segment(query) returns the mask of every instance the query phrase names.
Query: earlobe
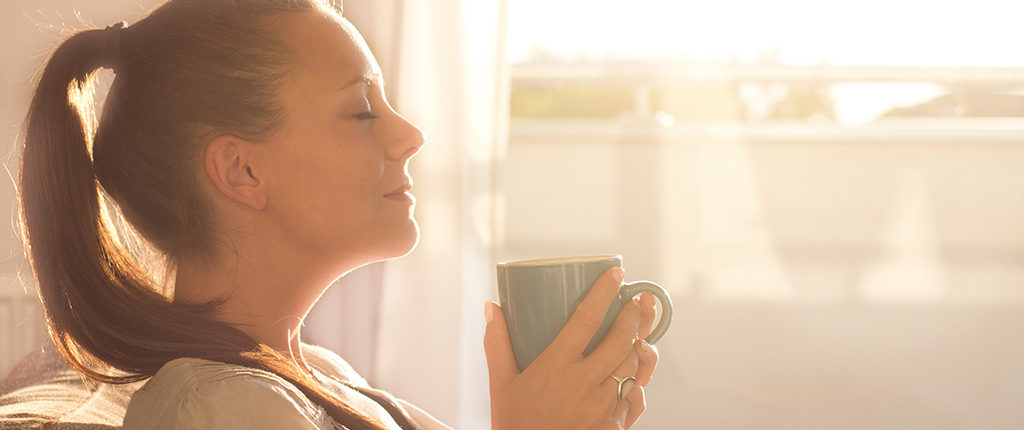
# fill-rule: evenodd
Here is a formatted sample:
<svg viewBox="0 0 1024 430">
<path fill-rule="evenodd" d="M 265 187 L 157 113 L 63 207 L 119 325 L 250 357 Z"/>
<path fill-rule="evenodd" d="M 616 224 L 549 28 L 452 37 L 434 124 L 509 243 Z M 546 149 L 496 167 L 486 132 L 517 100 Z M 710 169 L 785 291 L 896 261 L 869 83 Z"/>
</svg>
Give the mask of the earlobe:
<svg viewBox="0 0 1024 430">
<path fill-rule="evenodd" d="M 214 139 L 208 144 L 204 158 L 204 164 L 207 175 L 220 195 L 230 200 L 256 210 L 262 210 L 267 204 L 266 190 L 259 174 L 259 170 L 253 168 L 252 148 L 250 143 L 233 136 L 221 136 Z"/>
</svg>

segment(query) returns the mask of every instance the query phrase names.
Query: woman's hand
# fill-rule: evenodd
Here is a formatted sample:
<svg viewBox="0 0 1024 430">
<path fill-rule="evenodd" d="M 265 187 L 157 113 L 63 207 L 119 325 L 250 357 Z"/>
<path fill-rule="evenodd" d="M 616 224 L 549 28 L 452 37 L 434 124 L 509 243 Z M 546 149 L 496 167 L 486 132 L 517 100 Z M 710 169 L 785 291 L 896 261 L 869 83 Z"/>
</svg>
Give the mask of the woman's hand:
<svg viewBox="0 0 1024 430">
<path fill-rule="evenodd" d="M 644 387 L 650 380 L 658 360 L 657 350 L 642 339 L 650 333 L 654 318 L 654 297 L 646 294 L 625 304 L 602 342 L 585 358 L 582 353 L 600 325 L 621 284 L 623 273 L 621 268 L 613 268 L 602 274 L 560 334 L 524 372 L 519 371 L 512 349 L 504 316 L 497 304 L 488 301 L 485 310 L 488 321 L 484 341 L 490 376 L 492 430 L 545 429 L 625 429 L 633 425 L 645 409 Z M 634 376 L 636 381 L 622 399 L 618 396 L 619 384 L 611 375 L 621 378 Z"/>
</svg>

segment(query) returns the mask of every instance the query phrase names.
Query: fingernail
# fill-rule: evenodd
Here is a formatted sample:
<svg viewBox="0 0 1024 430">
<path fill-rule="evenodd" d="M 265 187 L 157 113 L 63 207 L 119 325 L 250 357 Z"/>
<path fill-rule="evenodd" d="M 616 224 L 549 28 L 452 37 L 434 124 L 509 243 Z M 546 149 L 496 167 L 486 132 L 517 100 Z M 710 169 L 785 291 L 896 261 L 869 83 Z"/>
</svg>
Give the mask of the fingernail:
<svg viewBox="0 0 1024 430">
<path fill-rule="evenodd" d="M 612 269 L 611 277 L 615 280 L 615 281 L 620 283 L 623 281 L 624 277 L 624 270 L 620 267 L 616 267 Z"/>
<path fill-rule="evenodd" d="M 493 319 L 494 315 L 494 307 L 491 302 L 487 301 L 489 302 L 485 302 L 485 322 L 486 324 L 490 324 Z"/>
</svg>

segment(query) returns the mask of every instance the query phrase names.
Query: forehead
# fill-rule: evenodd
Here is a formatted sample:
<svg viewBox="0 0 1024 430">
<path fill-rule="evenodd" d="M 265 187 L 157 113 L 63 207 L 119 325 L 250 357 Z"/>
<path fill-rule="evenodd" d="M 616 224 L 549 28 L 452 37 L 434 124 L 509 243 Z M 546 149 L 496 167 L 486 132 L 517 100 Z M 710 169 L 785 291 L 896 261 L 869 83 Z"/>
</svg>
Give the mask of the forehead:
<svg viewBox="0 0 1024 430">
<path fill-rule="evenodd" d="M 284 31 L 286 40 L 293 46 L 300 62 L 300 73 L 309 79 L 311 85 L 318 86 L 326 85 L 334 87 L 354 77 L 362 75 L 375 75 L 380 73 L 379 67 L 361 34 L 348 20 L 333 12 L 325 11 L 289 17 L 285 23 Z"/>
</svg>

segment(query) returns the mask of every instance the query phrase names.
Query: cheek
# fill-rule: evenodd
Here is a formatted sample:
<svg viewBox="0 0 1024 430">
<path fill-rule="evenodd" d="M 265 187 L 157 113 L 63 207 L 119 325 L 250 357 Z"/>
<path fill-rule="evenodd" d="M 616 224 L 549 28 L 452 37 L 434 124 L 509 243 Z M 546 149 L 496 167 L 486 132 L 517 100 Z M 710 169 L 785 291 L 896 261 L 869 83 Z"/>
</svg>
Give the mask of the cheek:
<svg viewBox="0 0 1024 430">
<path fill-rule="evenodd" d="M 282 220 L 294 238 L 324 251 L 344 243 L 354 245 L 370 239 L 382 229 L 383 196 L 385 160 L 382 154 L 369 142 L 353 140 L 352 134 L 339 132 L 305 136 L 294 140 L 293 150 L 278 155 L 282 168 L 277 174 L 279 183 L 274 189 L 280 197 L 275 204 Z"/>
<path fill-rule="evenodd" d="M 380 163 L 373 159 L 359 154 L 348 154 L 348 157 L 341 157 L 320 166 L 317 183 L 306 185 L 318 195 L 312 197 L 322 202 L 324 215 L 331 219 L 342 222 L 352 229 L 366 228 L 366 223 L 373 221 L 375 212 L 380 204 L 381 184 L 382 173 Z"/>
</svg>

